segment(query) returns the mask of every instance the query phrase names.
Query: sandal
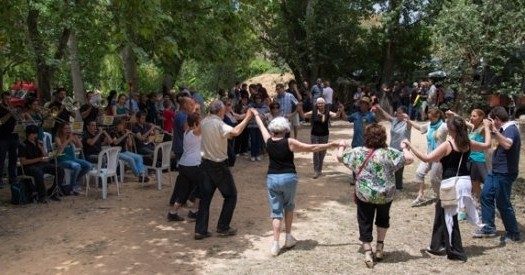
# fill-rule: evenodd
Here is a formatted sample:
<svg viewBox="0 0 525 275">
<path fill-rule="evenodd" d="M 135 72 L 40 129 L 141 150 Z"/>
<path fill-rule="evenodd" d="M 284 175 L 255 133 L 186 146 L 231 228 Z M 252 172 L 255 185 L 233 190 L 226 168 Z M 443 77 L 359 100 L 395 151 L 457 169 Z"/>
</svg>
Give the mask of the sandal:
<svg viewBox="0 0 525 275">
<path fill-rule="evenodd" d="M 382 241 L 377 241 L 376 248 L 375 256 L 377 260 L 378 261 L 384 260 L 383 259 L 384 254 L 383 250 L 384 246 L 384 242 Z"/>
<path fill-rule="evenodd" d="M 374 261 L 373 256 L 372 249 L 366 249 L 368 250 L 364 250 L 365 256 L 365 263 L 368 268 L 373 268 L 374 266 Z"/>
</svg>

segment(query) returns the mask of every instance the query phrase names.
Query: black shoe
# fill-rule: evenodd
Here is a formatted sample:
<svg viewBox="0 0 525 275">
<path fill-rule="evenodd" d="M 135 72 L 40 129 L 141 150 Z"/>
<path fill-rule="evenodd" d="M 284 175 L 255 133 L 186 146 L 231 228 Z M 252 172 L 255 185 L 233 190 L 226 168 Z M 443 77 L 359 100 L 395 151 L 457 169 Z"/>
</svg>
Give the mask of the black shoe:
<svg viewBox="0 0 525 275">
<path fill-rule="evenodd" d="M 53 195 L 49 197 L 50 200 L 57 201 L 61 201 L 61 200 L 57 195 Z"/>
<path fill-rule="evenodd" d="M 147 176 L 139 176 L 139 182 L 142 183 L 142 182 L 146 183 L 150 181 L 149 177 Z"/>
<path fill-rule="evenodd" d="M 188 218 L 192 220 L 196 220 L 198 215 L 198 212 L 195 212 L 189 211 L 188 216 Z"/>
<path fill-rule="evenodd" d="M 72 191 L 71 195 L 72 194 L 73 196 L 77 196 L 81 193 L 78 191 Z"/>
<path fill-rule="evenodd" d="M 43 204 L 47 204 L 48 202 L 46 198 L 40 198 L 36 200 L 38 201 L 36 202 Z"/>
<path fill-rule="evenodd" d="M 439 256 L 443 256 L 446 255 L 446 249 L 443 247 L 439 248 L 438 250 L 434 250 L 429 247 L 428 247 L 425 249 L 428 253 Z"/>
<path fill-rule="evenodd" d="M 184 218 L 180 217 L 177 213 L 172 213 L 168 212 L 167 216 L 167 220 L 170 222 L 175 221 L 184 221 Z"/>
<path fill-rule="evenodd" d="M 230 228 L 223 230 L 219 229 L 218 228 L 216 232 L 221 236 L 225 237 L 229 236 L 233 236 L 236 235 L 237 231 L 237 230 L 231 227 Z"/>
<path fill-rule="evenodd" d="M 203 234 L 195 233 L 194 238 L 196 240 L 201 240 L 212 236 L 211 232 L 206 232 L 206 234 Z"/>
</svg>

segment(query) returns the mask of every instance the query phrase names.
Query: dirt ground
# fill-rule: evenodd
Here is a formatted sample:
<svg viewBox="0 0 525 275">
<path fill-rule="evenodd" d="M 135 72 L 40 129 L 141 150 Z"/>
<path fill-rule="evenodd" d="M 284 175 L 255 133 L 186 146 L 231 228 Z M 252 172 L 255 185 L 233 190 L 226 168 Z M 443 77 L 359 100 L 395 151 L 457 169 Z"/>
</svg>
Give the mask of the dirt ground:
<svg viewBox="0 0 525 275">
<path fill-rule="evenodd" d="M 172 173 L 172 182 L 165 173 L 163 180 L 163 189 L 158 191 L 154 180 L 142 187 L 129 173 L 127 182 L 121 185 L 120 196 L 117 196 L 115 186 L 110 184 L 108 200 L 102 200 L 100 193 L 92 189 L 88 196 L 66 197 L 60 202 L 14 206 L 9 204 L 9 188 L 0 189 L 0 274 L 284 274 L 362 274 L 371 272 L 365 266 L 359 242 L 355 206 L 351 201 L 353 189 L 349 184 L 349 170 L 336 162 L 334 149 L 326 157 L 324 175 L 313 180 L 311 154 L 296 154 L 296 164 L 300 178 L 297 194 L 297 205 L 293 233 L 299 242 L 294 249 L 282 252 L 278 257 L 270 257 L 271 229 L 265 187 L 265 176 L 268 160 L 264 155 L 262 162 L 251 162 L 245 157 L 239 158 L 233 171 L 239 194 L 232 225 L 239 230 L 238 235 L 227 238 L 213 237 L 199 241 L 193 240 L 194 223 L 189 221 L 168 223 L 166 217 L 168 203 L 176 173 Z M 480 273 L 491 274 L 520 274 L 525 268 L 525 244 L 500 245 L 497 239 L 473 239 L 469 233 L 474 229 L 469 224 L 461 223 L 463 241 L 469 260 L 465 263 L 452 262 L 443 257 L 427 254 L 423 249 L 429 244 L 433 217 L 433 204 L 412 209 L 410 203 L 416 196 L 417 187 L 413 183 L 417 162 L 405 169 L 405 189 L 397 195 L 391 210 L 391 226 L 385 242 L 385 260 L 374 267 L 376 274 Z M 522 157 L 519 183 L 514 185 L 514 204 L 521 230 L 525 233 L 525 203 L 523 199 L 525 192 L 525 157 Z M 338 120 L 331 126 L 331 139 L 351 138 L 351 124 Z M 212 203 L 210 231 L 214 232 L 222 201 L 218 191 Z M 418 148 L 425 148 L 424 137 L 414 130 L 412 138 Z M 309 126 L 302 126 L 299 140 L 309 142 Z M 498 218 L 498 230 L 502 234 L 503 226 Z"/>
</svg>

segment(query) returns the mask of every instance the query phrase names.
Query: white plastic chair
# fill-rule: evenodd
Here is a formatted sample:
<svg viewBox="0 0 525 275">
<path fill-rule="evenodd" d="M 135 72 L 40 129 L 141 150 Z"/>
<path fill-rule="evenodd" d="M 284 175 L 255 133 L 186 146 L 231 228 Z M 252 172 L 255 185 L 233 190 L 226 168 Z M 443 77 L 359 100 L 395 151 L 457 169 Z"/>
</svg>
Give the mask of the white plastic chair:
<svg viewBox="0 0 525 275">
<path fill-rule="evenodd" d="M 160 143 L 155 146 L 152 164 L 150 165 L 145 165 L 146 171 L 151 170 L 155 170 L 156 174 L 156 178 L 158 187 L 158 191 L 162 189 L 162 181 L 161 183 L 162 175 L 162 171 L 168 170 L 169 180 L 171 184 L 171 167 L 170 165 L 171 157 L 172 141 Z M 159 155 L 159 151 L 162 152 L 162 158 L 160 167 L 157 167 L 157 164 Z"/>
<path fill-rule="evenodd" d="M 107 182 L 109 177 L 113 178 L 117 187 L 117 195 L 119 195 L 119 183 L 117 175 L 117 167 L 118 155 L 121 150 L 121 147 L 110 147 L 102 150 L 98 155 L 98 161 L 96 169 L 91 170 L 87 173 L 88 179 L 86 186 L 86 196 L 87 196 L 89 188 L 91 178 L 95 178 L 95 184 L 97 184 L 97 179 L 100 178 L 102 182 L 102 198 L 105 199 L 107 198 Z"/>
</svg>

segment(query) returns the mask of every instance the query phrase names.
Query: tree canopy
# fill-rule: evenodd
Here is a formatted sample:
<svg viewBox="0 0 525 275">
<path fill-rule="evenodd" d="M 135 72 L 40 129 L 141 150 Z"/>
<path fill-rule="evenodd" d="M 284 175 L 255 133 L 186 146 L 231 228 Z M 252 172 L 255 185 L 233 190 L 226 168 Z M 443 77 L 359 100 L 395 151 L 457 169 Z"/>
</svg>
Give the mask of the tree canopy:
<svg viewBox="0 0 525 275">
<path fill-rule="evenodd" d="M 422 66 L 423 61 L 437 58 L 445 71 L 449 72 L 451 85 L 456 85 L 461 94 L 475 94 L 485 91 L 514 95 L 523 90 L 525 73 L 523 58 L 525 54 L 524 38 L 525 2 L 517 0 L 502 1 L 460 0 L 386 0 L 382 1 L 362 0 L 347 1 L 343 0 L 289 0 L 269 1 L 247 0 L 210 0 L 188 1 L 154 0 L 13 0 L 0 3 L 0 23 L 3 27 L 0 31 L 0 86 L 5 90 L 17 80 L 36 81 L 43 96 L 47 98 L 53 88 L 64 86 L 79 96 L 83 89 L 90 89 L 146 92 L 168 90 L 184 85 L 207 92 L 229 87 L 235 82 L 263 72 L 271 68 L 292 72 L 300 84 L 304 80 L 312 82 L 319 77 L 330 79 L 354 79 L 378 85 L 396 80 L 413 81 L 429 73 Z"/>
</svg>

